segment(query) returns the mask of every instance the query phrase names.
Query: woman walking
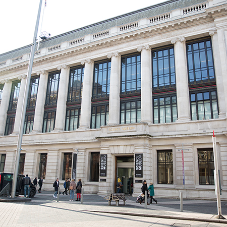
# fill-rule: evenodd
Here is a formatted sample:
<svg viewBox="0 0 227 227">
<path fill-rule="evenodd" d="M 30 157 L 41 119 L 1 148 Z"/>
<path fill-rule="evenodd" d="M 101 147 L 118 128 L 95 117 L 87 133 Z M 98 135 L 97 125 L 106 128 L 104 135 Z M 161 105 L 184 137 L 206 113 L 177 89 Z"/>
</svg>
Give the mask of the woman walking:
<svg viewBox="0 0 227 227">
<path fill-rule="evenodd" d="M 154 187 L 152 182 L 151 182 L 149 187 L 148 188 L 150 196 L 150 205 L 152 202 L 153 199 L 156 203 L 157 205 L 157 200 L 153 198 L 154 194 Z"/>
<path fill-rule="evenodd" d="M 77 198 L 76 201 L 80 201 L 81 197 L 81 193 L 82 185 L 81 179 L 79 179 L 77 183 L 76 190 L 77 194 Z"/>
<path fill-rule="evenodd" d="M 72 181 L 71 180 L 69 188 L 70 192 L 70 200 L 68 201 L 73 201 L 74 197 L 74 192 L 76 189 L 76 184 L 73 178 Z"/>
</svg>

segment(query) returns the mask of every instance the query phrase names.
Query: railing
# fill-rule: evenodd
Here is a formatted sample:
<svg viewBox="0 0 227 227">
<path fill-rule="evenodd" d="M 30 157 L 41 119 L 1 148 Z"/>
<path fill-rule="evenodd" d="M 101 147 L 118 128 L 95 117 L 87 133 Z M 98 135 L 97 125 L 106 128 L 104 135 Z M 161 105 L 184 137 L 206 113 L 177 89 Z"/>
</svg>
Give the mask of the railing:
<svg viewBox="0 0 227 227">
<path fill-rule="evenodd" d="M 48 48 L 48 52 L 49 52 L 60 49 L 61 47 L 61 45 L 58 45 Z"/>
<path fill-rule="evenodd" d="M 185 14 L 183 15 L 192 13 L 197 12 L 203 10 L 207 9 L 206 8 L 206 4 L 199 4 L 201 5 L 194 6 L 189 8 L 183 9 L 183 14 Z"/>
<path fill-rule="evenodd" d="M 69 45 L 73 46 L 74 45 L 78 45 L 76 44 L 83 43 L 84 42 L 84 38 L 79 38 L 81 39 L 74 40 L 69 42 Z"/>
<path fill-rule="evenodd" d="M 103 31 L 105 32 L 101 32 L 93 35 L 93 39 L 95 39 L 103 37 L 109 35 L 109 31 Z"/>
<path fill-rule="evenodd" d="M 150 23 L 154 23 L 162 21 L 169 19 L 170 19 L 170 14 L 163 14 L 165 15 L 156 16 L 152 18 L 150 18 Z"/>
<path fill-rule="evenodd" d="M 120 27 L 120 31 L 124 31 L 136 28 L 137 26 L 138 28 L 138 22 L 136 22 L 134 23 L 128 24 Z"/>
</svg>

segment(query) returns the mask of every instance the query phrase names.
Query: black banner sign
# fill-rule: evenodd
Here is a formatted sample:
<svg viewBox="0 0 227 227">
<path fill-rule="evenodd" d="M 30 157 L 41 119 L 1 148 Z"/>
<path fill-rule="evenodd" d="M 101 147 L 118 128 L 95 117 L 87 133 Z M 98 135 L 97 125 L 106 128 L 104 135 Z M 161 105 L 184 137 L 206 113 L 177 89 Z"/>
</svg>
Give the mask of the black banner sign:
<svg viewBox="0 0 227 227">
<path fill-rule="evenodd" d="M 101 154 L 100 157 L 100 176 L 105 177 L 107 174 L 107 154 Z"/>
<path fill-rule="evenodd" d="M 143 154 L 135 154 L 135 177 L 143 177 Z"/>
</svg>

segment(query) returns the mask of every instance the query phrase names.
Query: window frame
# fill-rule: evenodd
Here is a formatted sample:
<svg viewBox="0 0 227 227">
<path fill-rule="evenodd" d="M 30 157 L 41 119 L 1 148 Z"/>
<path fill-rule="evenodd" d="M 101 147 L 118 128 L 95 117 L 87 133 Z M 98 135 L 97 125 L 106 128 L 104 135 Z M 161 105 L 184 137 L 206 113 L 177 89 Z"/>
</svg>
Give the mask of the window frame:
<svg viewBox="0 0 227 227">
<path fill-rule="evenodd" d="M 97 103 L 99 104 L 95 103 L 92 103 L 91 108 L 91 115 L 90 128 L 92 129 L 96 129 L 102 127 L 100 126 L 104 126 L 108 124 L 109 116 L 109 102 L 107 101 L 108 102 Z M 102 122 L 102 115 L 101 108 L 104 107 L 104 124 L 100 123 Z M 98 115 L 97 110 L 99 107 L 100 109 L 99 116 L 99 120 L 100 124 L 98 127 L 97 122 L 98 118 L 97 113 Z M 95 111 L 93 114 L 93 110 L 95 110 Z M 93 121 L 94 119 L 94 123 Z"/>
<path fill-rule="evenodd" d="M 0 154 L 0 172 L 3 172 L 4 173 L 4 168 L 5 168 L 5 160 L 6 160 L 6 154 Z M 5 159 L 3 160 L 3 159 Z M 4 157 L 4 158 L 3 158 Z"/>
<path fill-rule="evenodd" d="M 45 133 L 53 131 L 55 126 L 56 113 L 56 109 L 49 109 L 44 111 L 43 123 L 42 132 Z M 48 114 L 51 114 L 51 118 L 47 117 L 50 115 Z M 53 119 L 53 121 L 50 120 Z M 48 126 L 49 124 L 49 128 Z"/>
<path fill-rule="evenodd" d="M 47 157 L 49 155 L 46 153 L 40 153 L 39 156 L 39 165 L 38 178 L 39 180 L 42 176 L 43 179 L 45 179 L 46 173 Z"/>
<path fill-rule="evenodd" d="M 73 157 L 72 152 L 65 152 L 67 153 L 63 153 L 63 161 L 62 176 L 62 180 L 71 179 L 72 173 L 72 169 L 73 165 L 72 167 Z M 70 155 L 71 157 L 71 163 L 70 160 Z M 67 166 L 68 164 L 68 168 Z"/>
<path fill-rule="evenodd" d="M 90 168 L 89 181 L 92 182 L 99 182 L 99 177 L 100 169 L 99 165 L 100 167 L 100 152 L 90 152 Z M 93 155 L 97 155 L 95 162 L 96 161 L 95 163 L 94 163 L 92 163 L 93 159 L 92 155 L 93 157 Z M 93 166 L 93 165 L 94 164 L 94 169 L 92 166 Z M 98 163 L 98 167 L 97 165 Z"/>
</svg>

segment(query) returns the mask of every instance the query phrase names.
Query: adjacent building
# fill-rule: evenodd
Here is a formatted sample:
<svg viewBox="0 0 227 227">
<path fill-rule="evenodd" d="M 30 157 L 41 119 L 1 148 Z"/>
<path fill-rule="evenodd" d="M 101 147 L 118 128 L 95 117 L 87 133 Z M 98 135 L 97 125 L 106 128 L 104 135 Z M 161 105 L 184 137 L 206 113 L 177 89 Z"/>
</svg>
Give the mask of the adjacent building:
<svg viewBox="0 0 227 227">
<path fill-rule="evenodd" d="M 193 197 L 210 198 L 215 197 L 214 188 L 214 161 L 212 137 L 213 131 L 216 136 L 222 194 L 222 198 L 227 198 L 227 33 L 227 0 L 172 0 L 112 18 L 53 37 L 43 40 L 35 55 L 24 124 L 24 132 L 18 173 L 27 174 L 31 177 L 44 177 L 44 189 L 51 190 L 54 181 L 57 176 L 62 184 L 66 178 L 82 179 L 85 193 L 96 193 L 103 194 L 115 192 L 117 176 L 123 181 L 123 192 L 138 195 L 143 180 L 154 183 L 156 196 L 179 196 L 179 191 L 183 191 L 185 197 Z M 0 172 L 14 172 L 17 144 L 30 50 L 30 45 L 0 55 Z"/>
</svg>

